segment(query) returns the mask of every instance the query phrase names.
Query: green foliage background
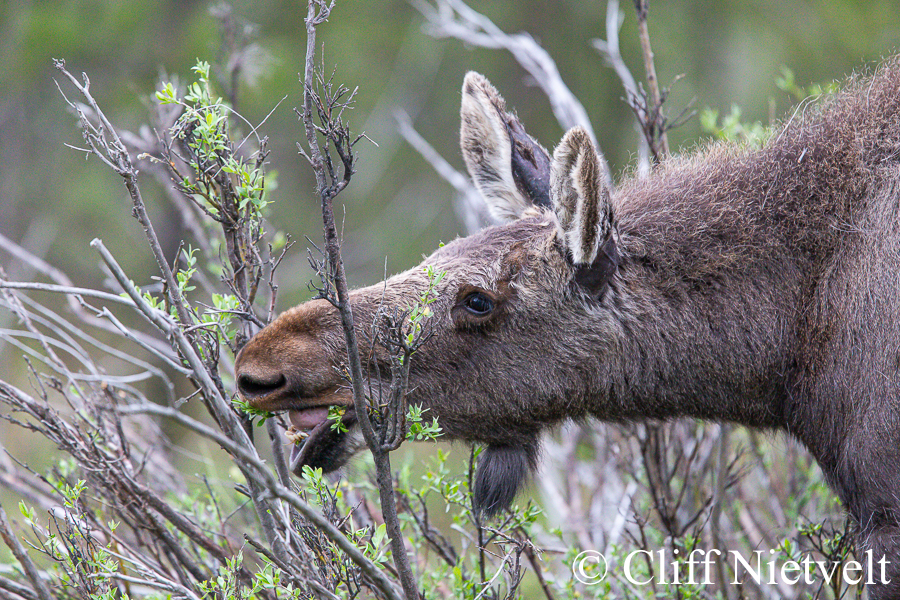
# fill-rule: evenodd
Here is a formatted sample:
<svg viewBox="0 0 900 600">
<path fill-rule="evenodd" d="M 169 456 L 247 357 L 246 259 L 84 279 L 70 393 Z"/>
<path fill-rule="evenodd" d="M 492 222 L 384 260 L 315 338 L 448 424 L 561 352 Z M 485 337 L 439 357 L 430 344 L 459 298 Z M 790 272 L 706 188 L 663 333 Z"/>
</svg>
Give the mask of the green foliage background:
<svg viewBox="0 0 900 600">
<path fill-rule="evenodd" d="M 208 2 L 156 2 L 127 0 L 119 2 L 82 1 L 4 2 L 0 14 L 0 233 L 25 243 L 79 280 L 97 278 L 93 253 L 85 251 L 87 242 L 98 233 L 129 269 L 150 264 L 137 223 L 127 217 L 127 199 L 115 177 L 62 144 L 81 142 L 54 84 L 51 58 L 65 58 L 71 70 L 90 74 L 94 92 L 114 123 L 137 128 L 145 116 L 133 97 L 150 95 L 161 70 L 184 75 L 198 58 L 214 61 L 220 49 Z M 414 115 L 417 129 L 462 170 L 457 143 L 459 87 L 467 69 L 482 71 L 499 89 L 533 133 L 551 148 L 561 135 L 547 103 L 507 53 L 467 48 L 458 42 L 433 40 L 422 32 L 422 17 L 404 0 L 342 0 L 322 35 L 327 63 L 338 66 L 337 80 L 362 87 L 351 122 L 380 145 L 360 144 L 359 172 L 341 200 L 346 204 L 346 257 L 352 286 L 380 280 L 386 254 L 390 271 L 402 270 L 462 229 L 452 209 L 452 192 L 398 136 L 391 111 L 399 106 Z M 766 2 L 671 1 L 651 3 L 650 26 L 661 83 L 686 75 L 674 88 L 670 110 L 675 111 L 696 97 L 696 108 L 712 107 L 727 115 L 731 104 L 742 106 L 744 120 L 768 122 L 771 98 L 779 116 L 789 100 L 773 83 L 783 64 L 794 70 L 798 83 L 833 80 L 891 53 L 900 39 L 900 16 L 893 1 Z M 319 236 L 320 223 L 311 175 L 293 146 L 302 134 L 292 109 L 302 101 L 297 76 L 303 51 L 305 4 L 271 1 L 235 3 L 235 12 L 259 24 L 260 44 L 271 54 L 272 66 L 253 89 L 241 89 L 239 110 L 252 121 L 259 122 L 283 96 L 288 96 L 263 128 L 270 138 L 270 161 L 280 174 L 271 221 L 297 239 Z M 619 83 L 590 45 L 591 38 L 604 37 L 604 2 L 524 0 L 515 2 L 485 1 L 471 3 L 508 32 L 528 31 L 553 55 L 565 79 L 587 108 L 603 148 L 617 174 L 631 167 L 636 135 Z M 282 308 L 306 298 L 308 274 L 302 252 L 296 252 L 282 271 Z M 625 1 L 621 51 L 637 77 L 642 75 L 631 4 Z M 697 118 L 672 134 L 674 148 L 688 149 L 701 136 Z M 167 243 L 172 252 L 180 237 L 177 215 L 163 215 Z M 160 192 L 148 179 L 143 189 L 151 209 L 162 204 L 153 200 Z"/>
</svg>

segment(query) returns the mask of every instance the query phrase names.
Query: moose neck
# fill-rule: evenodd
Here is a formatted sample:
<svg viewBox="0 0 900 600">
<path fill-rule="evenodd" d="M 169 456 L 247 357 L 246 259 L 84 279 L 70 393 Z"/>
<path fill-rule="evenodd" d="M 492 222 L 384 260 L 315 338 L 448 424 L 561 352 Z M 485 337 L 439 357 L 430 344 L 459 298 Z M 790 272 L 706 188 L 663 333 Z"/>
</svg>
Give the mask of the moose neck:
<svg viewBox="0 0 900 600">
<path fill-rule="evenodd" d="M 791 368 L 788 358 L 795 349 L 797 314 L 808 296 L 816 262 L 814 254 L 827 251 L 815 246 L 817 222 L 801 223 L 780 217 L 778 208 L 766 207 L 766 190 L 755 190 L 753 175 L 741 169 L 752 162 L 746 156 L 721 154 L 715 148 L 703 159 L 664 166 L 662 173 L 650 179 L 631 183 L 620 192 L 617 200 L 619 236 L 624 261 L 605 299 L 612 307 L 622 346 L 599 364 L 611 382 L 609 406 L 600 405 L 596 414 L 622 410 L 621 418 L 664 418 L 687 416 L 767 427 L 788 427 L 785 417 Z M 796 167 L 792 165 L 772 164 L 773 172 Z M 765 149 L 753 159 L 765 160 L 768 154 Z"/>
<path fill-rule="evenodd" d="M 611 383 L 609 404 L 626 419 L 688 417 L 734 422 L 761 427 L 784 427 L 786 388 L 789 370 L 786 358 L 792 335 L 788 317 L 794 313 L 790 293 L 776 291 L 776 282 L 784 279 L 784 265 L 762 263 L 742 274 L 730 273 L 700 281 L 685 281 L 675 284 L 653 273 L 652 265 L 631 262 L 623 266 L 617 286 L 611 291 L 620 307 L 621 346 L 613 360 L 603 357 Z"/>
</svg>

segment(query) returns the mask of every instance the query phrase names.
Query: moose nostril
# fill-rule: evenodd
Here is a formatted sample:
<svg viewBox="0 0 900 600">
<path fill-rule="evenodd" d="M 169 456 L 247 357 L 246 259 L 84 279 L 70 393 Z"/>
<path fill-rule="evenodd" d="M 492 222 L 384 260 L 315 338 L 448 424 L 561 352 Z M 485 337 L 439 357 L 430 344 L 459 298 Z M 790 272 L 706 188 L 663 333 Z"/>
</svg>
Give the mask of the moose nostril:
<svg viewBox="0 0 900 600">
<path fill-rule="evenodd" d="M 242 395 L 246 397 L 256 397 L 263 396 L 278 390 L 286 385 L 286 379 L 284 375 L 279 373 L 270 377 L 253 376 L 245 373 L 238 376 L 238 387 Z"/>
</svg>

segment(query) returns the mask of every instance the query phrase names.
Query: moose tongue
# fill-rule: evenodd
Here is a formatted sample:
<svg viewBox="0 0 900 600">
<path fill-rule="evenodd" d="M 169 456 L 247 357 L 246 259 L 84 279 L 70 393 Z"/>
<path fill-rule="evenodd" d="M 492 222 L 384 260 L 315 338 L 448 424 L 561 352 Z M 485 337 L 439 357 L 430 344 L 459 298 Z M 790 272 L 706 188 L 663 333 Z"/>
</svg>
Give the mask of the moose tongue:
<svg viewBox="0 0 900 600">
<path fill-rule="evenodd" d="M 301 410 L 291 410 L 288 414 L 290 422 L 296 429 L 303 431 L 308 431 L 313 429 L 328 419 L 328 407 L 315 407 Z"/>
<path fill-rule="evenodd" d="M 297 476 L 303 476 L 303 465 L 309 465 L 314 466 L 318 465 L 325 466 L 333 461 L 333 455 L 336 448 L 339 452 L 340 437 L 344 434 L 338 429 L 332 428 L 333 422 L 328 419 L 328 412 L 327 408 L 311 408 L 300 411 L 289 411 L 289 419 L 294 427 L 306 431 L 308 435 L 302 444 L 293 444 L 290 455 L 290 470 Z M 345 427 L 350 428 L 356 423 L 356 415 L 351 406 L 344 414 L 341 420 Z M 327 470 L 333 470 L 336 466 L 332 466 Z"/>
</svg>

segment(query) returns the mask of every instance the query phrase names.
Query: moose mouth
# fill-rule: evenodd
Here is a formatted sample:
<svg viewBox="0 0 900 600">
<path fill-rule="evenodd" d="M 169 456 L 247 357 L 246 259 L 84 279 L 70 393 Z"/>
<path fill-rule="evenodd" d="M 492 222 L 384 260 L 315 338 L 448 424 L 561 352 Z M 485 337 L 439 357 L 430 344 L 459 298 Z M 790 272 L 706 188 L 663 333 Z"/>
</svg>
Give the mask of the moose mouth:
<svg viewBox="0 0 900 600">
<path fill-rule="evenodd" d="M 356 413 L 352 406 L 346 407 L 341 419 L 342 427 L 338 427 L 333 419 L 329 419 L 329 406 L 319 406 L 300 409 L 292 409 L 287 412 L 291 426 L 286 432 L 287 437 L 294 443 L 291 450 L 289 468 L 294 475 L 302 478 L 303 466 L 322 468 L 326 473 L 343 466 L 353 453 L 349 432 L 342 430 L 350 430 L 357 422 Z"/>
</svg>

